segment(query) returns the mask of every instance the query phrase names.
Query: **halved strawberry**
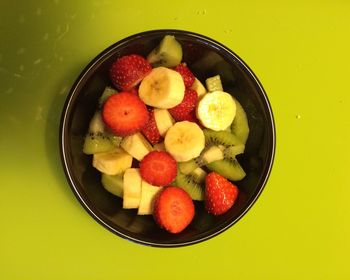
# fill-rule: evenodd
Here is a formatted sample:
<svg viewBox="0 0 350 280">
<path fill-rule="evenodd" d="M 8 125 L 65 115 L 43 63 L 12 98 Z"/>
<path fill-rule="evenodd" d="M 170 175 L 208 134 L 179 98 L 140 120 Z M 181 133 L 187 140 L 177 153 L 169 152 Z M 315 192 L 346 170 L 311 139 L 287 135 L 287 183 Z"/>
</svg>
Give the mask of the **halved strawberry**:
<svg viewBox="0 0 350 280">
<path fill-rule="evenodd" d="M 182 231 L 190 224 L 194 217 L 195 211 L 194 203 L 191 198 L 186 191 L 179 187 L 174 186 L 170 186 L 164 188 L 159 194 L 156 198 L 154 204 L 153 215 L 154 219 L 159 226 L 164 229 L 172 233 L 178 233 Z"/>
<path fill-rule="evenodd" d="M 205 207 L 208 212 L 215 215 L 220 215 L 225 213 L 232 207 L 236 200 L 239 192 L 238 188 L 232 183 L 224 177 L 215 172 L 211 172 L 206 176 L 205 181 Z"/>
<path fill-rule="evenodd" d="M 184 97 L 181 103 L 174 107 L 169 109 L 168 110 L 173 117 L 176 121 L 182 121 L 187 119 L 189 114 L 195 109 L 198 100 L 198 96 L 197 92 L 191 89 L 186 89 L 185 92 Z"/>
<path fill-rule="evenodd" d="M 150 116 L 149 120 L 146 124 L 142 129 L 141 131 L 143 134 L 149 141 L 153 145 L 159 142 L 162 138 L 159 132 L 154 115 L 154 113 L 152 109 L 150 112 Z"/>
<path fill-rule="evenodd" d="M 195 81 L 195 77 L 193 73 L 191 71 L 186 65 L 185 63 L 181 63 L 175 67 L 175 71 L 179 72 L 182 77 L 186 88 L 190 88 L 194 82 Z"/>
<path fill-rule="evenodd" d="M 120 136 L 124 136 L 132 134 L 141 130 L 145 126 L 149 119 L 149 113 L 146 106 L 143 102 L 139 97 L 132 93 L 126 92 L 122 92 L 120 93 L 111 95 L 106 101 L 102 109 L 102 117 L 105 124 L 116 134 Z"/>
<path fill-rule="evenodd" d="M 134 54 L 130 54 L 132 55 L 127 55 L 123 56 L 115 61 L 112 65 L 110 69 L 110 78 L 115 87 L 119 90 L 124 91 L 129 91 L 141 82 L 141 81 L 152 69 L 150 64 L 144 57 Z"/>
<path fill-rule="evenodd" d="M 140 172 L 141 176 L 144 180 L 150 184 L 158 186 L 165 186 L 170 184 L 174 180 L 177 175 L 177 164 L 175 160 L 168 152 L 162 151 L 152 151 L 143 158 L 140 163 Z"/>
</svg>

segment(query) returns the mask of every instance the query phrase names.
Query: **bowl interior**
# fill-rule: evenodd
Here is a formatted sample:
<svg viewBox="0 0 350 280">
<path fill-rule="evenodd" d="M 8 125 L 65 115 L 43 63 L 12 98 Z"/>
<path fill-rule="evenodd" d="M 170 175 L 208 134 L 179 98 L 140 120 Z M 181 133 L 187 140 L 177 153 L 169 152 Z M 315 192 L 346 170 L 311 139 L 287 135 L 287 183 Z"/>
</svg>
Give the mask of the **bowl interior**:
<svg viewBox="0 0 350 280">
<path fill-rule="evenodd" d="M 61 152 L 65 171 L 69 182 L 76 196 L 88 212 L 100 223 L 113 232 L 120 236 L 139 243 L 154 246 L 182 246 L 205 240 L 223 231 L 235 223 L 251 206 L 258 197 L 264 186 L 271 169 L 274 154 L 275 140 L 273 117 L 269 103 L 262 87 L 252 72 L 237 55 L 220 44 L 206 37 L 193 33 L 175 30 L 160 30 L 141 33 L 127 38 L 111 46 L 95 58 L 84 70 L 72 88 L 65 105 L 62 116 L 61 129 Z M 91 157 L 82 153 L 83 140 L 88 128 L 88 124 L 96 109 L 98 99 L 106 85 L 110 85 L 108 74 L 109 67 L 116 58 L 126 54 L 137 53 L 145 56 L 156 46 L 165 34 L 173 34 L 182 45 L 184 52 L 184 59 L 197 78 L 204 82 L 207 77 L 220 74 L 225 91 L 230 93 L 237 98 L 246 111 L 250 128 L 250 135 L 247 142 L 245 153 L 238 158 L 247 174 L 246 178 L 236 183 L 241 191 L 237 203 L 226 214 L 215 217 L 206 213 L 202 202 L 196 202 L 196 215 L 190 226 L 181 233 L 176 235 L 165 232 L 156 226 L 151 216 L 136 216 L 136 210 L 123 210 L 122 205 L 122 200 L 105 191 L 100 182 L 100 173 L 91 166 Z"/>
</svg>

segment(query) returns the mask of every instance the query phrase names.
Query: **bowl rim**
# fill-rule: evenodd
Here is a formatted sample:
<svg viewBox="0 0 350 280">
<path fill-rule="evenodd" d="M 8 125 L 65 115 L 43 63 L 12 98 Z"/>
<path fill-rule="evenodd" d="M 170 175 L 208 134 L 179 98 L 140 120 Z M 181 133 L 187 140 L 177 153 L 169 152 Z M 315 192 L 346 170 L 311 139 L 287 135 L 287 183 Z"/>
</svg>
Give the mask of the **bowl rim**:
<svg viewBox="0 0 350 280">
<path fill-rule="evenodd" d="M 103 50 L 90 61 L 79 74 L 72 86 L 67 96 L 62 110 L 59 131 L 60 156 L 63 169 L 71 189 L 78 200 L 83 207 L 97 222 L 110 231 L 118 236 L 138 244 L 154 247 L 168 248 L 185 246 L 203 242 L 216 236 L 230 228 L 244 216 L 248 212 L 258 199 L 265 187 L 270 176 L 274 161 L 276 149 L 276 130 L 274 117 L 269 99 L 262 85 L 257 77 L 246 63 L 233 51 L 221 43 L 204 35 L 190 31 L 177 29 L 155 29 L 132 34 L 114 43 Z M 247 74 L 257 88 L 266 110 L 269 121 L 268 128 L 271 133 L 271 152 L 267 161 L 268 163 L 264 171 L 258 190 L 241 213 L 232 220 L 219 227 L 214 231 L 208 230 L 209 234 L 201 233 L 201 237 L 189 241 L 168 243 L 154 242 L 147 241 L 141 238 L 136 238 L 124 233 L 110 225 L 103 215 L 99 215 L 100 211 L 81 194 L 74 180 L 71 168 L 68 163 L 70 155 L 67 152 L 67 146 L 66 139 L 68 139 L 67 131 L 67 123 L 72 110 L 72 104 L 76 97 L 80 87 L 85 84 L 85 78 L 89 75 L 90 71 L 113 55 L 114 51 L 130 41 L 138 39 L 148 35 L 167 35 L 165 34 L 186 36 L 197 39 L 224 53 L 236 62 L 240 68 Z"/>
</svg>

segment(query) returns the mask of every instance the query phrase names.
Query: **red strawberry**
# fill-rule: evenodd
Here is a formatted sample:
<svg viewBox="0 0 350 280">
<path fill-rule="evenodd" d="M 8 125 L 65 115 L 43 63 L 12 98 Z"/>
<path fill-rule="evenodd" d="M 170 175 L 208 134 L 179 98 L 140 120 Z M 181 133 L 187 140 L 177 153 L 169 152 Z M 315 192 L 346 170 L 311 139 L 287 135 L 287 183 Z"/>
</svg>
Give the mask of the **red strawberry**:
<svg viewBox="0 0 350 280">
<path fill-rule="evenodd" d="M 153 69 L 150 64 L 144 57 L 134 54 L 130 54 L 132 55 L 127 55 L 123 56 L 115 61 L 112 65 L 110 69 L 110 78 L 112 82 L 116 88 L 122 91 L 129 91 L 138 84 L 139 84 L 142 79 Z"/>
<path fill-rule="evenodd" d="M 225 213 L 232 207 L 235 202 L 239 192 L 238 188 L 228 180 L 224 177 L 215 172 L 211 172 L 206 176 L 205 183 L 205 206 L 208 212 L 216 215 L 220 215 Z"/>
<path fill-rule="evenodd" d="M 120 93 L 111 95 L 104 104 L 102 111 L 102 117 L 105 124 L 116 134 L 120 136 L 124 136 L 129 135 L 141 130 L 145 126 L 149 119 L 149 113 L 146 106 L 143 102 L 139 97 L 132 93 L 126 92 L 122 92 Z"/>
<path fill-rule="evenodd" d="M 193 219 L 195 213 L 195 209 L 194 204 L 191 198 L 186 191 L 179 187 L 174 186 L 170 186 L 164 188 L 155 199 L 153 212 L 153 216 L 157 224 L 162 228 L 172 233 L 178 233 L 185 229 L 189 225 Z"/>
<path fill-rule="evenodd" d="M 186 65 L 187 64 L 182 63 L 180 64 L 179 64 L 175 67 L 175 71 L 179 72 L 180 73 L 182 77 L 186 88 L 190 88 L 195 80 L 195 76 L 194 75 Z"/>
<path fill-rule="evenodd" d="M 141 131 L 146 138 L 148 139 L 151 144 L 155 144 L 159 142 L 162 138 L 160 134 L 154 117 L 154 114 L 153 109 L 150 113 L 150 117 L 148 122 L 147 123 L 142 129 Z"/>
<path fill-rule="evenodd" d="M 168 153 L 164 151 L 152 151 L 143 158 L 140 163 L 140 173 L 142 178 L 147 182 L 153 185 L 160 186 L 165 186 L 170 184 L 174 180 L 177 175 L 177 164 L 174 158 Z"/>
<path fill-rule="evenodd" d="M 185 120 L 189 117 L 188 116 L 195 108 L 198 100 L 198 96 L 196 91 L 191 89 L 186 89 L 185 92 L 184 97 L 181 103 L 174 107 L 169 109 L 170 114 L 171 114 L 176 121 L 180 121 Z"/>
</svg>

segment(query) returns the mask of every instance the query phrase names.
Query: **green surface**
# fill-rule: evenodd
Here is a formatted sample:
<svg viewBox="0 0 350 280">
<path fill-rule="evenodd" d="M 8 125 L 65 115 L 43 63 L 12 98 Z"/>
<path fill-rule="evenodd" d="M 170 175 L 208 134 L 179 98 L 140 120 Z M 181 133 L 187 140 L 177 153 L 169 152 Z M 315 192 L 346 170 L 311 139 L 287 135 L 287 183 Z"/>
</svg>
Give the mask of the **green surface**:
<svg viewBox="0 0 350 280">
<path fill-rule="evenodd" d="M 350 163 L 349 69 L 350 61 L 350 2 L 345 0 L 293 1 L 214 1 L 202 0 L 165 2 L 161 1 L 15 1 L 1 0 L 0 5 L 0 130 L 1 177 L 0 198 L 0 279 L 234 279 L 350 279 L 349 257 L 350 245 L 349 201 L 350 193 L 349 167 Z M 274 167 L 266 188 L 253 208 L 234 226 L 219 236 L 203 243 L 187 247 L 171 249 L 150 248 L 132 243 L 117 237 L 96 223 L 82 208 L 70 190 L 61 167 L 58 146 L 58 126 L 63 103 L 71 85 L 84 66 L 103 49 L 126 36 L 142 31 L 161 28 L 185 29 L 203 34 L 218 40 L 236 52 L 255 72 L 266 89 L 273 108 L 277 127 L 277 146 Z"/>
</svg>

